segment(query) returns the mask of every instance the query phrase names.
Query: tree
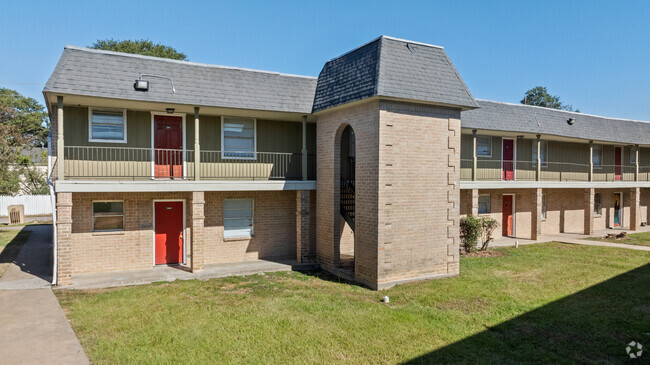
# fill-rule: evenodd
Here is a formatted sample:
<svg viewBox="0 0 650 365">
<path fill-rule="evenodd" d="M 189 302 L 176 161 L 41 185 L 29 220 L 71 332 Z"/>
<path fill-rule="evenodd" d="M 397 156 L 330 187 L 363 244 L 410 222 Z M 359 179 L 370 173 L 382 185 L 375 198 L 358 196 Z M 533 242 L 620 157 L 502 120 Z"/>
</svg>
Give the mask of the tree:
<svg viewBox="0 0 650 365">
<path fill-rule="evenodd" d="M 187 56 L 171 47 L 160 44 L 155 44 L 149 40 L 142 39 L 140 40 L 118 40 L 111 39 L 107 40 L 98 40 L 90 46 L 90 48 L 104 50 L 127 53 L 180 60 L 188 60 Z"/>
<path fill-rule="evenodd" d="M 560 100 L 559 96 L 554 96 L 550 95 L 546 87 L 538 86 L 529 90 L 525 94 L 524 99 L 521 100 L 521 104 L 538 106 L 569 111 L 574 111 L 573 106 L 568 104 L 563 104 Z M 580 110 L 574 110 L 577 112 Z"/>
<path fill-rule="evenodd" d="M 34 98 L 26 97 L 14 90 L 4 88 L 0 88 L 0 124 L 4 125 L 15 126 L 15 132 L 22 134 L 21 142 L 26 146 L 47 146 L 47 137 L 49 133 L 49 119 L 43 106 Z M 1 144 L 7 141 L 0 141 Z"/>
</svg>

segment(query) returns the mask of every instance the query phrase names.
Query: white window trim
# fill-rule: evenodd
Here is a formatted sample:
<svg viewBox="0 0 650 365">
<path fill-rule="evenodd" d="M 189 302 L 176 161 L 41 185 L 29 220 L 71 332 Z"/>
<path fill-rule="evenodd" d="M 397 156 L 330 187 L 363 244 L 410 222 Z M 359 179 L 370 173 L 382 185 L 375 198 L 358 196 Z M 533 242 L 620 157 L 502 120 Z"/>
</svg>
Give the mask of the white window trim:
<svg viewBox="0 0 650 365">
<path fill-rule="evenodd" d="M 542 196 L 541 216 L 541 220 L 546 222 L 548 210 L 546 198 L 546 194 L 543 193 Z"/>
<path fill-rule="evenodd" d="M 487 158 L 492 157 L 493 145 L 492 136 L 486 135 L 477 135 L 477 157 L 482 157 Z M 488 138 L 489 140 L 489 152 L 491 152 L 487 155 L 482 155 L 478 153 L 478 139 L 481 138 Z"/>
<path fill-rule="evenodd" d="M 257 160 L 257 118 L 236 117 L 232 116 L 221 116 L 221 128 L 220 132 L 221 138 L 221 159 L 224 160 Z M 226 156 L 225 145 L 225 135 L 224 131 L 225 119 L 241 119 L 252 120 L 254 125 L 253 148 L 253 157 L 236 157 Z"/>
<path fill-rule="evenodd" d="M 91 210 L 92 218 L 91 216 L 92 224 L 92 232 L 121 232 L 126 231 L 125 220 L 125 207 L 124 200 L 92 200 L 91 203 Z M 94 225 L 95 221 L 94 203 L 109 203 L 112 202 L 121 202 L 123 205 L 122 217 L 123 219 L 123 228 L 121 229 L 97 230 L 96 231 Z"/>
<path fill-rule="evenodd" d="M 506 194 L 501 194 L 504 196 L 508 195 L 512 196 L 513 208 L 512 206 L 513 225 L 513 229 L 512 236 L 507 236 L 510 237 L 516 237 L 516 194 L 512 193 L 508 193 Z"/>
<path fill-rule="evenodd" d="M 222 208 L 223 234 L 224 236 L 223 239 L 226 240 L 249 239 L 255 236 L 255 198 L 227 198 L 222 201 Z M 225 212 L 224 206 L 226 200 L 236 200 L 239 199 L 248 199 L 252 201 L 251 208 L 251 231 L 250 235 L 239 236 L 229 237 L 225 238 L 225 216 L 224 212 Z"/>
<path fill-rule="evenodd" d="M 604 148 L 602 144 L 594 144 L 593 147 L 593 152 L 594 152 L 591 157 L 594 170 L 595 169 L 601 170 L 604 168 L 603 167 Z M 594 162 L 594 161 L 593 157 L 597 148 L 600 150 L 600 164 L 598 167 Z"/>
<path fill-rule="evenodd" d="M 548 155 L 549 151 L 548 142 L 547 140 L 541 140 L 540 142 L 540 150 L 542 150 L 543 149 L 541 145 L 546 145 L 546 154 L 543 155 L 546 157 L 546 161 L 540 159 L 541 161 L 541 168 L 548 167 Z M 532 161 L 533 167 L 536 167 L 537 163 L 537 159 L 535 155 L 536 155 L 537 149 L 536 140 L 533 140 L 532 157 Z"/>
<path fill-rule="evenodd" d="M 594 217 L 602 217 L 602 194 L 600 193 L 594 193 Z M 598 195 L 600 196 L 600 207 L 599 212 L 596 212 L 596 201 L 595 196 Z"/>
<path fill-rule="evenodd" d="M 483 213 L 479 212 L 477 213 L 480 215 L 481 215 L 491 214 L 491 195 L 489 194 L 479 194 L 479 202 L 481 196 L 487 196 L 488 198 L 488 204 L 487 209 L 488 207 L 488 212 Z M 479 206 L 480 208 L 480 203 Z"/>
<path fill-rule="evenodd" d="M 89 107 L 88 110 L 88 142 L 109 143 L 127 143 L 127 109 L 97 108 Z M 92 123 L 93 125 L 92 119 L 94 110 L 101 111 L 122 111 L 123 115 L 123 119 L 124 137 L 122 140 L 104 139 L 94 139 L 92 135 Z"/>
</svg>

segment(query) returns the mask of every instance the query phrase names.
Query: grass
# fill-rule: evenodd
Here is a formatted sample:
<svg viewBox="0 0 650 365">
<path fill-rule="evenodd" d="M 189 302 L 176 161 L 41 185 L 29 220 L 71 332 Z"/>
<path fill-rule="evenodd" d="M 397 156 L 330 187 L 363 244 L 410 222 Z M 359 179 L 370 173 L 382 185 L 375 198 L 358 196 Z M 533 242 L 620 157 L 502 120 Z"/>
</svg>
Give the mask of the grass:
<svg viewBox="0 0 650 365">
<path fill-rule="evenodd" d="M 608 239 L 596 237 L 589 238 L 589 240 L 614 243 L 627 244 L 635 245 L 646 246 L 650 247 L 650 232 L 644 232 L 642 233 L 638 233 L 628 234 L 626 238 L 620 239 Z"/>
<path fill-rule="evenodd" d="M 29 231 L 15 230 L 0 230 L 0 277 L 2 277 L 17 255 L 22 247 L 29 237 L 30 233 Z"/>
<path fill-rule="evenodd" d="M 549 243 L 502 249 L 505 256 L 461 258 L 461 276 L 403 285 L 379 292 L 344 283 L 322 273 L 305 274 L 293 272 L 198 281 L 194 280 L 124 288 L 88 291 L 56 290 L 56 294 L 92 364 L 146 363 L 330 363 L 342 361 L 354 363 L 615 363 L 628 361 L 624 346 L 633 340 L 650 345 L 650 253 L 622 249 Z M 384 295 L 390 296 L 390 305 L 379 302 Z"/>
</svg>

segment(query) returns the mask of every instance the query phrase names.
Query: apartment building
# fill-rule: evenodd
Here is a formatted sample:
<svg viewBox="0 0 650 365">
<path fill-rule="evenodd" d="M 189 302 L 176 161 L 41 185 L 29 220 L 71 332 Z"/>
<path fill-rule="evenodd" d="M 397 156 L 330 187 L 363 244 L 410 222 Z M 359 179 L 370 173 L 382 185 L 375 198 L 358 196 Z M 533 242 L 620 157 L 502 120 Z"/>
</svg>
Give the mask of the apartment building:
<svg viewBox="0 0 650 365">
<path fill-rule="evenodd" d="M 503 222 L 503 235 L 530 238 L 553 232 L 590 232 L 603 226 L 636 228 L 647 220 L 650 183 L 650 123 L 621 120 L 474 99 L 442 47 L 382 36 L 326 63 L 317 78 L 132 55 L 67 46 L 43 92 L 52 122 L 52 178 L 56 202 L 55 275 L 58 285 L 70 284 L 74 276 L 95 272 L 150 269 L 158 265 L 175 265 L 197 273 L 212 265 L 253 260 L 269 260 L 317 266 L 376 290 L 409 281 L 457 275 L 459 271 L 459 217 L 466 214 L 491 214 Z"/>
</svg>

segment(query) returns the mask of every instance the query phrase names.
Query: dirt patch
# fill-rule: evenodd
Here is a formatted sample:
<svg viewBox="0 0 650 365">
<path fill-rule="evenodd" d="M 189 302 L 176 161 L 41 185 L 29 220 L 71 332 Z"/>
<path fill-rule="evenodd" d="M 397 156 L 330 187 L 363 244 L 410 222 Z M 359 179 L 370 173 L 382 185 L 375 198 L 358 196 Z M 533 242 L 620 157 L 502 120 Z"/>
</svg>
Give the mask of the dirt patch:
<svg viewBox="0 0 650 365">
<path fill-rule="evenodd" d="M 466 253 L 462 252 L 461 255 L 465 257 L 500 257 L 507 256 L 507 254 L 505 251 L 497 250 L 488 250 L 484 251 L 476 251 L 468 253 Z"/>
</svg>

